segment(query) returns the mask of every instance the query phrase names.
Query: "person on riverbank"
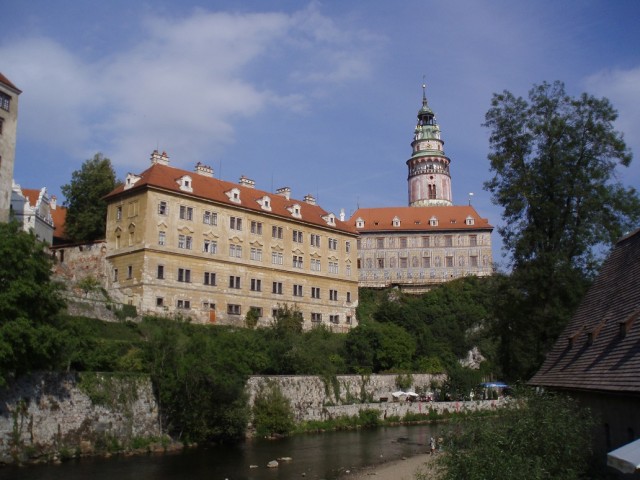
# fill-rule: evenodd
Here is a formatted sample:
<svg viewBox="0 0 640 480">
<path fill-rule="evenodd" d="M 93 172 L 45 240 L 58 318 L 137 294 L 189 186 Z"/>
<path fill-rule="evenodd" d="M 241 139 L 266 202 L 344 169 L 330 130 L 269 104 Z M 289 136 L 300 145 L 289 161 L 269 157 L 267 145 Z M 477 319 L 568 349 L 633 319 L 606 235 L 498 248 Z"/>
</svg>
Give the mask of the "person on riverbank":
<svg viewBox="0 0 640 480">
<path fill-rule="evenodd" d="M 430 452 L 432 455 L 436 453 L 436 442 L 434 438 L 435 437 L 430 437 Z"/>
</svg>

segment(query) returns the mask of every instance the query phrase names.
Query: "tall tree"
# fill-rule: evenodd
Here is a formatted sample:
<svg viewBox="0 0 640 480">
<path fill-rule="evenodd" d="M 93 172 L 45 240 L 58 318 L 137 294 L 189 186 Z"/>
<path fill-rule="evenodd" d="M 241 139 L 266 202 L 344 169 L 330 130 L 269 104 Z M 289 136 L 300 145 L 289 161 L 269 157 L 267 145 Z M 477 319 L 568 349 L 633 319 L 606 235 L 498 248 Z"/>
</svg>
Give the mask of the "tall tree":
<svg viewBox="0 0 640 480">
<path fill-rule="evenodd" d="M 505 338 L 503 344 L 519 345 L 527 351 L 502 353 L 507 357 L 516 358 L 518 352 L 532 360 L 511 373 L 517 376 L 530 374 L 537 366 L 578 303 L 590 278 L 594 273 L 607 250 L 619 237 L 637 224 L 640 213 L 640 201 L 635 189 L 624 187 L 616 178 L 616 166 L 629 166 L 632 156 L 621 135 L 613 126 L 618 114 L 607 99 L 599 99 L 585 93 L 576 98 L 568 96 L 562 82 L 545 83 L 530 89 L 528 101 L 507 91 L 494 95 L 484 125 L 490 129 L 490 166 L 493 176 L 485 185 L 495 203 L 503 207 L 503 225 L 498 230 L 513 261 L 513 277 L 518 287 L 514 292 L 516 308 L 519 318 L 503 318 L 510 325 L 502 325 L 501 334 L 519 337 L 518 343 Z"/>
<path fill-rule="evenodd" d="M 55 317 L 64 304 L 59 294 L 60 286 L 50 280 L 51 260 L 49 256 L 44 250 L 44 244 L 40 243 L 33 234 L 22 231 L 16 222 L 0 224 L 0 386 L 10 379 L 35 369 L 52 368 L 58 360 L 63 346 L 62 334 L 55 327 Z"/>
<path fill-rule="evenodd" d="M 85 161 L 80 170 L 73 171 L 71 182 L 61 187 L 62 192 L 65 197 L 65 204 L 68 208 L 65 225 L 65 231 L 73 241 L 92 241 L 103 238 L 105 234 L 107 205 L 103 197 L 113 190 L 118 184 L 110 159 L 105 157 L 100 153 L 96 153 L 93 158 Z"/>
</svg>

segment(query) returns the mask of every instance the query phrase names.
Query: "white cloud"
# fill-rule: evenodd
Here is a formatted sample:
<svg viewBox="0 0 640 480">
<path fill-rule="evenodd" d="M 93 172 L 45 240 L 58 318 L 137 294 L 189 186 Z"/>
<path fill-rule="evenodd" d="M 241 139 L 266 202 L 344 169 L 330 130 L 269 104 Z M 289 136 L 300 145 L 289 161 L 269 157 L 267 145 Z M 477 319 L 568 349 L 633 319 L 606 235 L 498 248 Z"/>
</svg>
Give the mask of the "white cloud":
<svg viewBox="0 0 640 480">
<path fill-rule="evenodd" d="M 298 112 L 305 111 L 309 86 L 303 82 L 314 82 L 315 94 L 321 94 L 320 84 L 329 89 L 368 76 L 373 56 L 363 33 L 341 28 L 312 5 L 295 13 L 230 13 L 199 10 L 183 17 L 151 16 L 142 19 L 136 43 L 107 57 L 95 58 L 89 61 L 52 39 L 38 38 L 0 45 L 0 57 L 12 66 L 11 75 L 25 92 L 21 112 L 24 138 L 58 148 L 76 157 L 86 157 L 96 151 L 107 153 L 114 163 L 135 170 L 146 166 L 149 152 L 157 147 L 171 151 L 178 164 L 208 159 L 236 137 L 235 122 L 271 107 Z"/>
</svg>

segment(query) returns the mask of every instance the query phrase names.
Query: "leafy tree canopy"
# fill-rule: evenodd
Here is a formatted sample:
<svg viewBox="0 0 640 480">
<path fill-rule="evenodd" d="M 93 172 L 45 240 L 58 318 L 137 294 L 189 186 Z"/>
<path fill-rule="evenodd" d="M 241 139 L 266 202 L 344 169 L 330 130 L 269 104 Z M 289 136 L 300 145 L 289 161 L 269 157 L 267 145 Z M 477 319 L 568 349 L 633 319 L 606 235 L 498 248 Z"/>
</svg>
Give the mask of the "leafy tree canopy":
<svg viewBox="0 0 640 480">
<path fill-rule="evenodd" d="M 93 158 L 85 161 L 80 170 L 73 171 L 70 183 L 62 186 L 61 190 L 65 198 L 65 204 L 68 208 L 65 223 L 65 232 L 73 241 L 92 241 L 103 238 L 105 234 L 107 205 L 103 197 L 112 191 L 118 184 L 110 159 L 105 157 L 100 153 L 96 153 Z"/>
<path fill-rule="evenodd" d="M 63 343 L 61 334 L 53 325 L 57 314 L 64 304 L 60 296 L 60 285 L 52 282 L 50 276 L 52 264 L 50 258 L 44 250 L 44 246 L 33 234 L 22 231 L 16 222 L 0 224 L 0 385 L 4 384 L 8 379 L 34 369 L 49 368 L 54 366 Z"/>
</svg>

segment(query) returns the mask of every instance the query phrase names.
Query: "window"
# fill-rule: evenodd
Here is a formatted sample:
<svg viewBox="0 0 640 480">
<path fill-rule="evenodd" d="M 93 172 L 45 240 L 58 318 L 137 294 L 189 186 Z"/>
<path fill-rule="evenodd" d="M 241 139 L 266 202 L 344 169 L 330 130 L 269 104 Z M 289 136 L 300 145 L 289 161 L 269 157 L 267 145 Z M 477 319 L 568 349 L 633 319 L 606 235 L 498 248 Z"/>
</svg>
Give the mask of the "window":
<svg viewBox="0 0 640 480">
<path fill-rule="evenodd" d="M 303 232 L 295 230 L 292 231 L 293 237 L 293 242 L 300 243 L 304 242 L 303 241 Z"/>
<path fill-rule="evenodd" d="M 351 264 L 347 264 L 345 270 L 346 276 L 351 276 Z"/>
<path fill-rule="evenodd" d="M 251 230 L 250 230 L 252 234 L 261 235 L 262 235 L 263 225 L 261 222 L 253 221 L 251 221 Z"/>
<path fill-rule="evenodd" d="M 477 245 L 477 235 L 470 235 L 469 238 L 469 243 L 471 247 L 476 247 Z"/>
<path fill-rule="evenodd" d="M 164 305 L 164 298 L 162 297 L 156 297 L 156 307 L 163 307 Z"/>
<path fill-rule="evenodd" d="M 253 279 L 252 277 L 251 282 L 251 291 L 255 291 L 260 292 L 261 290 L 261 279 Z"/>
<path fill-rule="evenodd" d="M 294 284 L 293 287 L 293 296 L 302 297 L 303 295 L 303 287 L 302 285 Z"/>
<path fill-rule="evenodd" d="M 316 234 L 310 234 L 310 241 L 312 246 L 318 247 L 322 246 L 320 244 L 320 235 Z"/>
<path fill-rule="evenodd" d="M 348 315 L 346 317 L 346 322 L 344 323 L 351 325 L 352 323 L 352 316 Z"/>
<path fill-rule="evenodd" d="M 298 268 L 302 269 L 303 267 L 303 258 L 302 256 L 294 255 L 293 258 L 292 264 L 293 268 Z"/>
<path fill-rule="evenodd" d="M 132 274 L 132 267 L 130 264 L 127 268 L 127 279 L 132 279 L 133 275 Z"/>
<path fill-rule="evenodd" d="M 351 292 L 347 292 L 346 295 L 346 302 L 350 303 L 351 301 Z"/>
<path fill-rule="evenodd" d="M 159 231 L 158 234 L 158 244 L 162 246 L 166 245 L 166 232 L 164 231 Z"/>
<path fill-rule="evenodd" d="M 182 282 L 189 283 L 191 282 L 191 269 L 179 268 L 178 271 L 178 282 Z"/>
<path fill-rule="evenodd" d="M 229 276 L 229 288 L 236 289 L 240 289 L 240 277 L 238 276 Z"/>
<path fill-rule="evenodd" d="M 179 309 L 190 309 L 190 301 L 188 300 L 183 300 L 179 299 L 181 300 L 177 300 L 176 307 Z"/>
<path fill-rule="evenodd" d="M 262 249 L 258 248 L 254 248 L 252 247 L 250 252 L 250 256 L 251 260 L 260 261 L 262 261 Z"/>
<path fill-rule="evenodd" d="M 312 257 L 311 261 L 311 265 L 310 267 L 312 271 L 321 271 L 321 261 L 318 259 L 313 259 Z"/>
<path fill-rule="evenodd" d="M 380 237 L 378 238 L 376 238 L 376 247 L 379 248 L 384 248 L 384 238 Z"/>
<path fill-rule="evenodd" d="M 157 268 L 157 279 L 163 279 L 165 278 L 164 271 L 164 266 L 162 265 L 158 265 Z"/>
<path fill-rule="evenodd" d="M 10 103 L 11 97 L 8 95 L 2 92 L 0 92 L 0 106 L 3 110 L 10 111 Z"/>
<path fill-rule="evenodd" d="M 217 225 L 217 213 L 209 211 L 204 211 L 203 214 L 203 222 L 204 224 L 213 225 Z"/>
<path fill-rule="evenodd" d="M 114 282 L 118 282 L 118 270 L 116 267 L 113 271 L 113 280 Z"/>
<path fill-rule="evenodd" d="M 272 287 L 272 293 L 275 294 L 282 294 L 283 289 L 283 285 L 282 282 L 273 282 Z"/>
<path fill-rule="evenodd" d="M 178 238 L 178 248 L 186 249 L 191 250 L 192 248 L 193 243 L 193 239 L 191 236 L 185 235 L 180 234 Z"/>
<path fill-rule="evenodd" d="M 446 262 L 446 267 L 453 267 L 453 258 L 452 256 L 448 256 L 445 258 Z"/>
<path fill-rule="evenodd" d="M 216 307 L 216 304 L 208 301 L 204 301 L 203 304 L 203 310 L 215 311 Z"/>
<path fill-rule="evenodd" d="M 228 304 L 227 307 L 227 314 L 232 315 L 240 315 L 241 313 L 241 306 L 236 304 Z"/>
<path fill-rule="evenodd" d="M 203 242 L 203 252 L 211 254 L 216 254 L 217 252 L 217 243 L 218 242 L 205 239 Z"/>
<path fill-rule="evenodd" d="M 332 301 L 337 301 L 338 299 L 338 291 L 333 289 L 330 289 L 329 292 L 329 300 Z"/>
<path fill-rule="evenodd" d="M 351 249 L 351 242 L 347 241 L 346 243 L 345 241 L 345 249 L 346 253 L 350 253 Z"/>
<path fill-rule="evenodd" d="M 339 272 L 339 269 L 338 262 L 335 262 L 329 261 L 328 268 L 329 273 L 336 274 L 340 273 Z"/>
<path fill-rule="evenodd" d="M 230 257 L 241 258 L 242 256 L 242 246 L 240 245 L 235 245 L 233 244 L 229 246 L 229 255 Z"/>
<path fill-rule="evenodd" d="M 425 268 L 430 268 L 431 266 L 431 257 L 423 257 L 422 260 L 422 267 Z"/>
<path fill-rule="evenodd" d="M 255 306 L 251 306 L 249 309 L 250 311 L 255 312 L 256 316 L 260 319 L 263 315 L 263 309 L 260 307 Z"/>
<path fill-rule="evenodd" d="M 445 245 L 446 247 L 450 247 L 453 246 L 453 236 L 451 235 L 445 235 Z"/>
<path fill-rule="evenodd" d="M 470 256 L 469 258 L 470 266 L 473 267 L 478 267 L 478 257 L 476 256 Z"/>
<path fill-rule="evenodd" d="M 322 322 L 322 314 L 320 313 L 311 313 L 311 321 L 314 323 L 318 323 Z"/>
<path fill-rule="evenodd" d="M 167 215 L 168 213 L 168 205 L 166 201 L 160 201 L 158 205 L 158 214 L 161 215 Z"/>
<path fill-rule="evenodd" d="M 2 135 L 3 131 L 3 125 L 4 119 L 0 118 L 0 135 Z"/>
<path fill-rule="evenodd" d="M 192 221 L 190 220 L 193 220 L 193 208 L 191 207 L 184 206 L 180 206 L 180 211 L 179 215 L 180 219 Z"/>
<path fill-rule="evenodd" d="M 122 206 L 117 206 L 116 209 L 116 221 L 121 221 L 122 217 Z"/>
<path fill-rule="evenodd" d="M 424 236 L 423 238 L 422 236 L 422 247 L 428 248 L 430 245 L 430 239 L 428 236 Z"/>
<path fill-rule="evenodd" d="M 312 287 L 311 290 L 311 297 L 316 299 L 320 299 L 320 288 L 318 287 Z"/>
<path fill-rule="evenodd" d="M 384 268 L 384 258 L 377 258 L 377 267 L 380 268 Z"/>
<path fill-rule="evenodd" d="M 400 237 L 399 242 L 400 240 L 400 248 L 407 248 L 407 237 Z"/>
<path fill-rule="evenodd" d="M 283 253 L 279 252 L 272 252 L 272 264 L 281 265 L 283 264 Z"/>
<path fill-rule="evenodd" d="M 330 250 L 337 250 L 337 246 L 338 242 L 337 239 L 333 238 L 329 238 L 328 241 L 328 246 Z"/>
<path fill-rule="evenodd" d="M 339 315 L 330 315 L 329 318 L 330 323 L 337 324 L 339 324 Z"/>
<path fill-rule="evenodd" d="M 210 272 L 204 272 L 203 284 L 206 285 L 215 286 L 216 284 L 216 273 Z"/>
<path fill-rule="evenodd" d="M 400 258 L 399 267 L 402 268 L 407 268 L 408 264 L 408 260 L 407 257 L 402 257 Z"/>
<path fill-rule="evenodd" d="M 242 219 L 238 217 L 231 216 L 229 220 L 230 220 L 230 229 L 240 231 L 242 230 Z"/>
<path fill-rule="evenodd" d="M 272 237 L 278 239 L 282 239 L 283 237 L 283 228 L 278 226 L 272 226 Z"/>
</svg>

